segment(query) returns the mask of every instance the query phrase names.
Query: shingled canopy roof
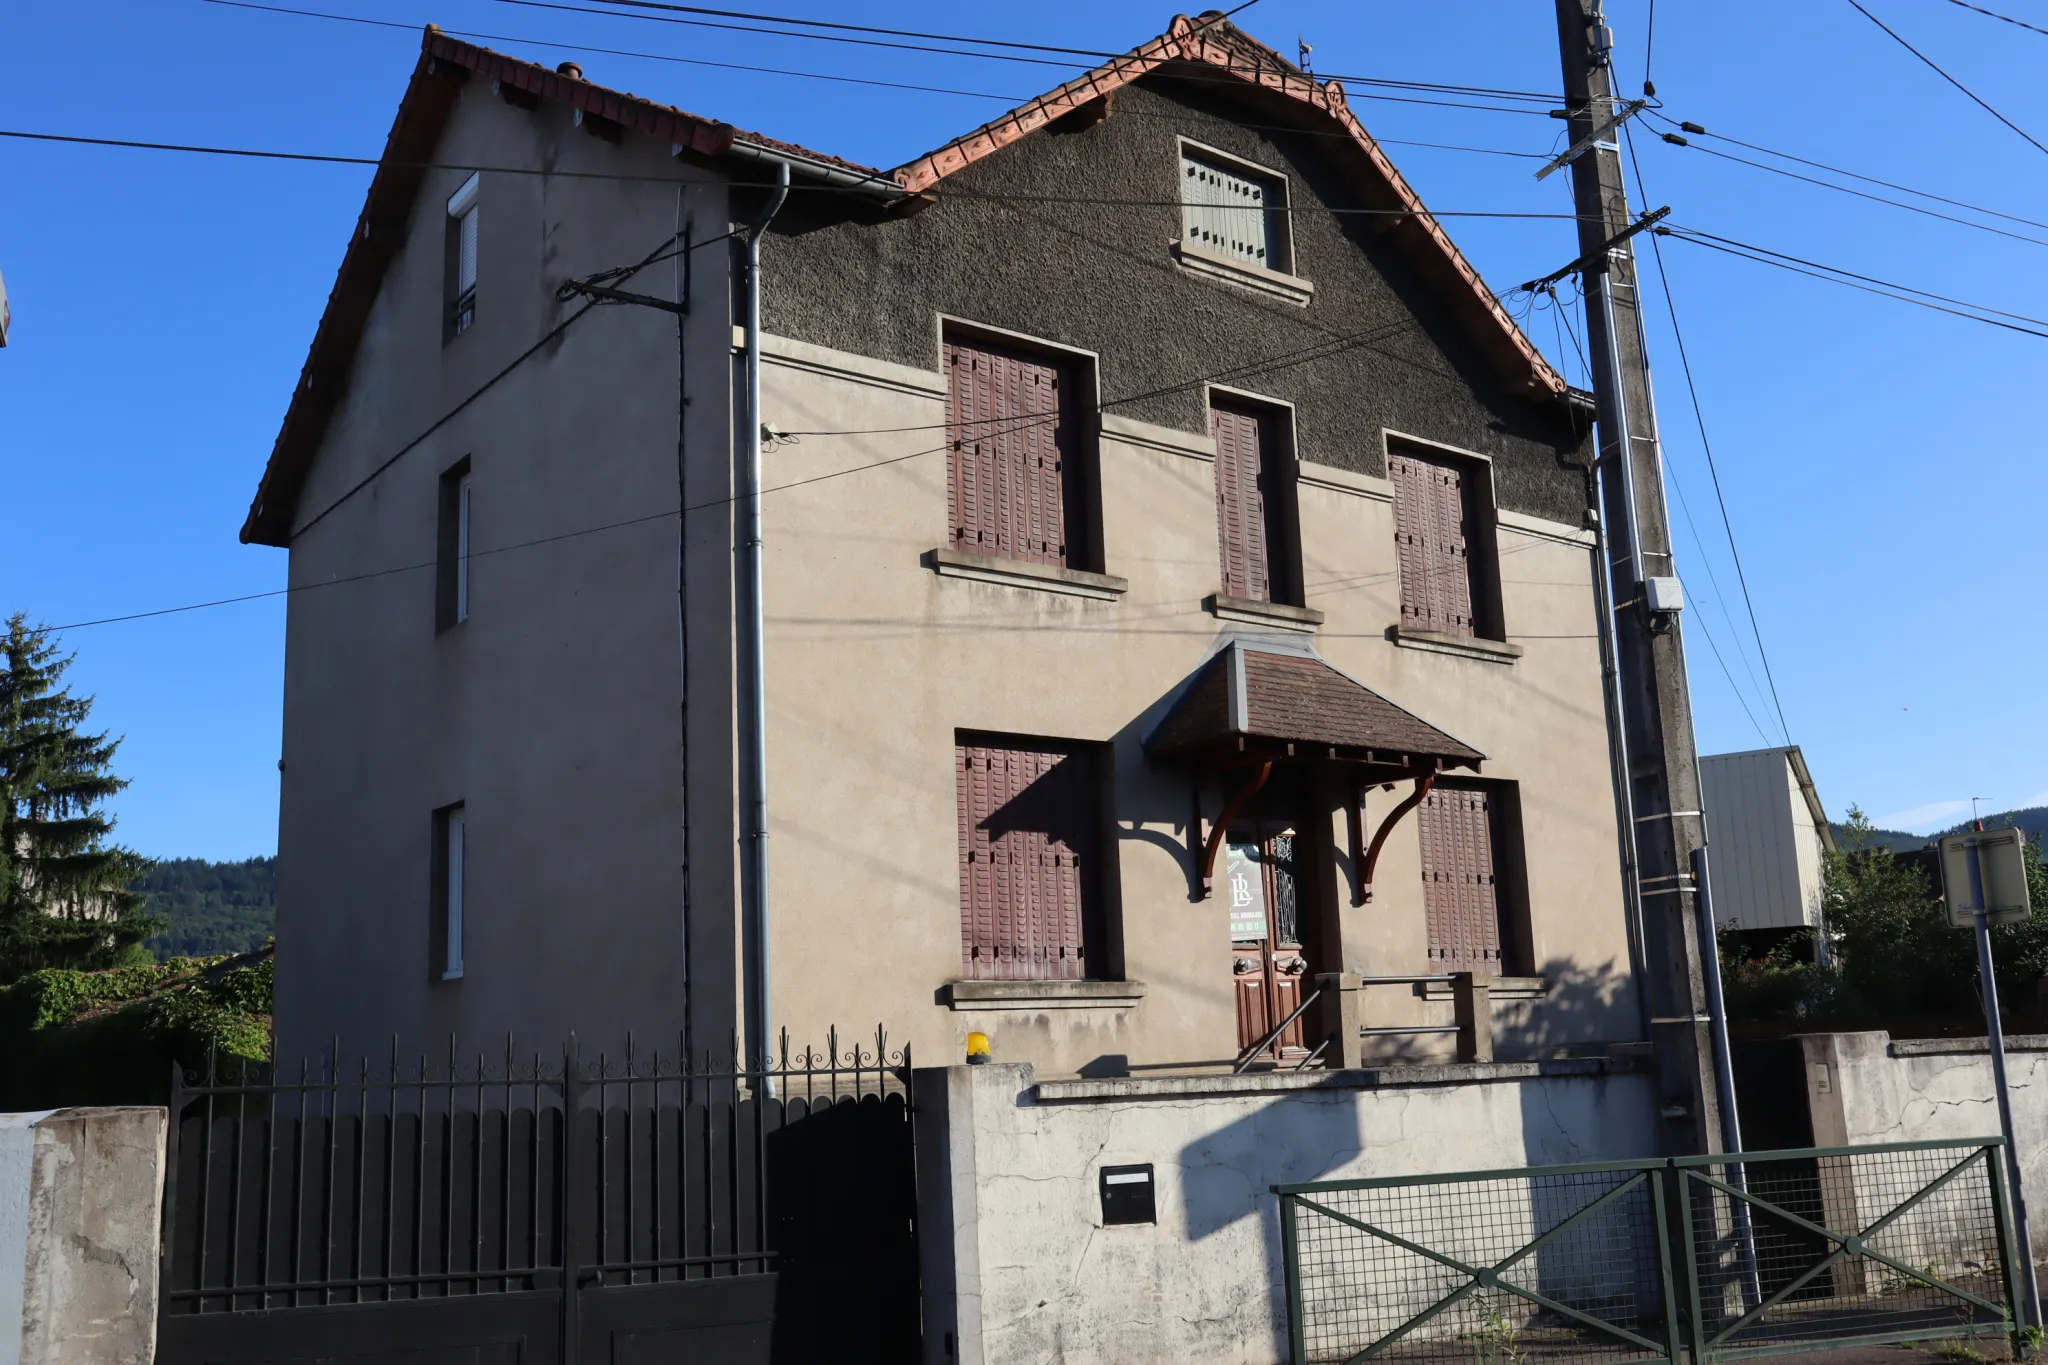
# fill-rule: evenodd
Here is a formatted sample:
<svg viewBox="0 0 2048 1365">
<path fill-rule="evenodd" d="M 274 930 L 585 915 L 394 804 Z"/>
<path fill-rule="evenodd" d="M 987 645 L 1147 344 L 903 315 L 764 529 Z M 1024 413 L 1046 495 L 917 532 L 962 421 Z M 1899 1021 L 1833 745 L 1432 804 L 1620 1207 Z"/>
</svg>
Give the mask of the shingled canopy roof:
<svg viewBox="0 0 2048 1365">
<path fill-rule="evenodd" d="M 1341 133 L 1327 139 L 1331 156 L 1366 206 L 1390 210 L 1380 231 L 1408 256 L 1458 326 L 1510 390 L 1537 401 L 1564 399 L 1568 386 L 1505 310 L 1350 109 L 1340 82 L 1317 80 L 1213 11 L 1194 19 L 1176 15 L 1167 32 L 889 173 L 585 81 L 568 63 L 560 71 L 466 43 L 429 25 L 415 72 L 403 99 L 241 535 L 244 542 L 289 546 L 300 492 L 342 397 L 372 305 L 393 260 L 461 84 L 472 75 L 494 82 L 507 100 L 557 103 L 579 111 L 606 136 L 636 134 L 668 142 L 681 154 L 746 162 L 758 180 L 761 160 L 787 160 L 798 178 L 822 178 L 887 199 L 942 197 L 946 178 L 1054 121 L 1152 73 L 1193 75 L 1220 85 L 1311 131 Z"/>
<path fill-rule="evenodd" d="M 1145 744 L 1154 757 L 1228 758 L 1245 753 L 1339 760 L 1418 772 L 1454 767 L 1478 769 L 1484 755 L 1376 693 L 1316 657 L 1235 639 L 1205 663 Z"/>
</svg>

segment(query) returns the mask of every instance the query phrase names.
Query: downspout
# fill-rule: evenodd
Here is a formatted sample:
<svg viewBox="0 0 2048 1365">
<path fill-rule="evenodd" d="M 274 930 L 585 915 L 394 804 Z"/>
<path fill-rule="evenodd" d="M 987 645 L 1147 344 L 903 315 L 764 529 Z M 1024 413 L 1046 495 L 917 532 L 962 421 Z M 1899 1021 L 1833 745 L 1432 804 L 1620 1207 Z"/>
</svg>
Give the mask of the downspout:
<svg viewBox="0 0 2048 1365">
<path fill-rule="evenodd" d="M 1624 898 L 1625 927 L 1642 1040 L 1652 1039 L 1651 1009 L 1644 982 L 1647 965 L 1633 799 L 1619 685 L 1615 614 L 1612 600 L 1610 548 L 1606 534 L 1604 514 L 1595 512 L 1594 580 L 1604 708 L 1606 713 Z M 1596 461 L 1593 492 L 1596 507 L 1604 506 L 1604 475 Z"/>
<path fill-rule="evenodd" d="M 765 626 L 763 594 L 761 340 L 760 248 L 762 237 L 788 196 L 791 168 L 786 161 L 778 163 L 776 187 L 748 232 L 746 254 L 745 389 L 747 457 L 743 498 L 742 548 L 748 599 L 741 649 L 747 698 L 741 728 L 747 742 L 743 802 L 747 815 L 743 892 L 746 915 L 746 1034 L 750 1063 L 765 1068 L 770 1061 L 771 989 L 769 966 L 768 800 L 765 705 Z"/>
</svg>

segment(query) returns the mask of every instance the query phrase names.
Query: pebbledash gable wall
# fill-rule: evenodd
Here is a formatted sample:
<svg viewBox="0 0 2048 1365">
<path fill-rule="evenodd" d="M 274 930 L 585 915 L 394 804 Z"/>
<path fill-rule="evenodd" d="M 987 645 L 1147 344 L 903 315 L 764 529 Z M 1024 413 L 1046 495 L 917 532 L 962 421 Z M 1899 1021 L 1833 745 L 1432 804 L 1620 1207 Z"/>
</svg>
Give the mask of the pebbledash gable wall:
<svg viewBox="0 0 2048 1365">
<path fill-rule="evenodd" d="M 927 370 L 938 368 L 936 317 L 944 313 L 1099 354 L 1101 395 L 1109 413 L 1208 436 L 1204 377 L 1295 404 L 1300 458 L 1383 478 L 1383 428 L 1492 455 L 1500 506 L 1577 527 L 1585 520 L 1590 416 L 1512 396 L 1449 320 L 1441 297 L 1420 284 L 1403 251 L 1375 230 L 1385 219 L 1330 211 L 1360 202 L 1328 155 L 1335 125 L 1304 133 L 1252 130 L 1275 124 L 1290 102 L 1230 105 L 1184 80 L 1154 74 L 1116 93 L 1107 119 L 1079 131 L 1038 130 L 939 183 L 935 206 L 887 219 L 849 216 L 844 195 L 797 193 L 764 241 L 764 326 L 769 333 Z M 1183 270 L 1169 248 L 1181 235 L 1180 137 L 1285 173 L 1292 209 L 1295 272 L 1315 286 L 1306 308 Z M 1274 368 L 1271 359 L 1354 338 L 1333 353 Z"/>
</svg>

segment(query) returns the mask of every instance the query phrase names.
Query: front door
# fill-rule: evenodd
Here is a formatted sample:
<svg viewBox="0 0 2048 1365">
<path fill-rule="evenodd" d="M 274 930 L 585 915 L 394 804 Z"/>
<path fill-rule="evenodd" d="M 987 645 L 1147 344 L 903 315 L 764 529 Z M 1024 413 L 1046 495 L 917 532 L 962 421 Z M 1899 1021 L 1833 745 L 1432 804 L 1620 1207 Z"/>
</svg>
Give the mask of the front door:
<svg viewBox="0 0 2048 1365">
<path fill-rule="evenodd" d="M 1307 963 L 1302 951 L 1300 925 L 1301 888 L 1297 834 L 1291 825 L 1269 823 L 1233 828 L 1228 837 L 1227 887 L 1233 962 L 1232 967 L 1240 1053 L 1260 1042 L 1300 1004 Z M 1266 1056 L 1276 1059 L 1305 1053 L 1303 1023 L 1296 1019 L 1268 1049 Z"/>
</svg>

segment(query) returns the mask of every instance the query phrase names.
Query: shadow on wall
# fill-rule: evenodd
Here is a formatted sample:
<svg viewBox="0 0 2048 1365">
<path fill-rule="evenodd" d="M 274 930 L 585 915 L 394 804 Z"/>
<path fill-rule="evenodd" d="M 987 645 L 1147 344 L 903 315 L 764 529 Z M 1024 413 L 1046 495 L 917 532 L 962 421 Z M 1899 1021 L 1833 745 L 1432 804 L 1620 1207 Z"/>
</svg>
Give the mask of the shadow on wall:
<svg viewBox="0 0 2048 1365">
<path fill-rule="evenodd" d="M 1609 1044 L 1639 1040 L 1642 1033 L 1634 983 L 1628 972 L 1611 962 L 1588 965 L 1569 958 L 1551 957 L 1536 972 L 1548 985 L 1540 1000 L 1502 1002 L 1496 1006 L 1494 1032 L 1495 1056 L 1504 1060 L 1527 1060 L 1569 1054 L 1575 1051 L 1602 1053 Z"/>
</svg>

